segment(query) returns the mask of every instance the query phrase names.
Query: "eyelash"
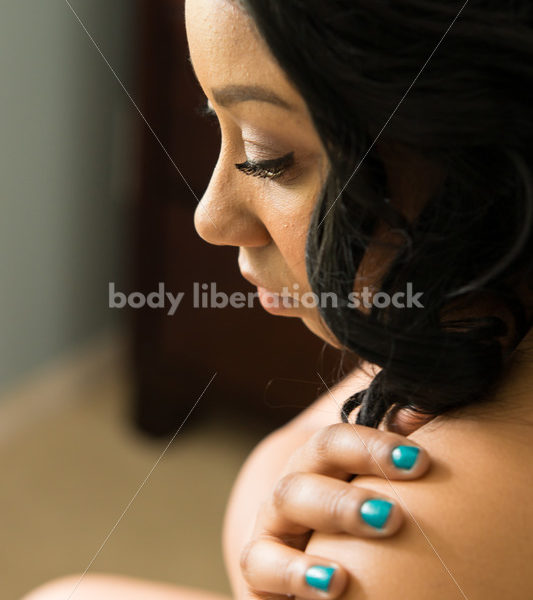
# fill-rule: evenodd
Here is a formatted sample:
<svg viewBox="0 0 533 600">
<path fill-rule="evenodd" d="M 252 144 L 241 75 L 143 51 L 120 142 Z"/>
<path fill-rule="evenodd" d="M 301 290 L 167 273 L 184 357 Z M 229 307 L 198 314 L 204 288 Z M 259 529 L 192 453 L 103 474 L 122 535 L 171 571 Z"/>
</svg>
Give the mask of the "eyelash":
<svg viewBox="0 0 533 600">
<path fill-rule="evenodd" d="M 236 163 L 235 166 L 241 172 L 248 176 L 258 177 L 273 180 L 280 178 L 294 165 L 294 153 L 290 152 L 278 158 L 260 161 L 247 160 L 241 163 Z M 198 114 L 218 122 L 216 113 L 210 105 L 206 103 L 199 106 L 197 110 Z"/>
<path fill-rule="evenodd" d="M 279 158 L 261 161 L 256 161 L 248 160 L 234 165 L 240 171 L 246 175 L 251 176 L 271 179 L 272 180 L 280 178 L 294 163 L 294 153 L 291 152 Z"/>
</svg>

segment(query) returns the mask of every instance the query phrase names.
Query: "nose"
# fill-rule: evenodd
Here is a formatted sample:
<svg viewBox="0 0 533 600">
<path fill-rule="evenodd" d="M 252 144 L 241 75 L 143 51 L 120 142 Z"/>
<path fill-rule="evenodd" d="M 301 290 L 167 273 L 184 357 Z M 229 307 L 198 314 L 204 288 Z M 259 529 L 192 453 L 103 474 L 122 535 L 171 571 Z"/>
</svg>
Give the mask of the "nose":
<svg viewBox="0 0 533 600">
<path fill-rule="evenodd" d="M 237 178 L 246 177 L 237 172 L 232 164 L 225 166 L 222 158 L 220 158 L 214 171 L 207 189 L 195 211 L 194 218 L 194 223 L 197 233 L 207 242 L 216 245 L 249 246 L 264 246 L 272 241 L 269 232 L 255 212 L 253 197 L 248 193 L 253 186 L 248 186 Z"/>
</svg>

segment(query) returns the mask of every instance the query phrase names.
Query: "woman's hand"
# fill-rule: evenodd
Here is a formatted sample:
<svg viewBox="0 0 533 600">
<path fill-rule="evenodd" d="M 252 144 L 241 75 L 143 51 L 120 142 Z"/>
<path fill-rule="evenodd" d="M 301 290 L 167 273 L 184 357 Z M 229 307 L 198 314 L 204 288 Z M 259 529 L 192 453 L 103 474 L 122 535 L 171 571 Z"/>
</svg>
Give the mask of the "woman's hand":
<svg viewBox="0 0 533 600">
<path fill-rule="evenodd" d="M 241 555 L 241 569 L 248 586 L 248 598 L 281 598 L 292 595 L 308 599 L 332 599 L 338 597 L 345 589 L 349 577 L 340 564 L 305 554 L 304 550 L 313 530 L 325 533 L 344 532 L 357 537 L 388 537 L 397 532 L 404 518 L 391 486 L 391 497 L 384 497 L 348 482 L 353 474 L 372 475 L 392 480 L 416 479 L 426 472 L 430 463 L 427 452 L 401 435 L 358 425 L 339 423 L 319 430 L 300 448 L 292 455 L 270 498 L 260 508 L 251 541 L 246 546 Z"/>
</svg>

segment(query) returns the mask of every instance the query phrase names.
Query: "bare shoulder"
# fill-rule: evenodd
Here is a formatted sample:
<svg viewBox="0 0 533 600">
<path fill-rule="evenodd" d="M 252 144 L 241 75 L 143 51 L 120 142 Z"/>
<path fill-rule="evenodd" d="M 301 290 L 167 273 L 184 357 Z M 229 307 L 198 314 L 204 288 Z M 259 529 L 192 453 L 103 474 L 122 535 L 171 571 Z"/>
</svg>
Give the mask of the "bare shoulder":
<svg viewBox="0 0 533 600">
<path fill-rule="evenodd" d="M 533 457 L 532 426 L 525 424 L 499 424 L 495 422 L 480 422 L 473 419 L 449 419 L 440 417 L 408 436 L 428 450 L 432 460 L 431 470 L 422 480 L 407 482 L 391 482 L 368 476 L 355 478 L 353 484 L 390 497 L 403 506 L 407 518 L 403 528 L 394 538 L 383 540 L 364 540 L 345 535 L 312 534 L 306 553 L 340 561 L 352 574 L 350 586 L 343 596 L 343 600 L 387 600 L 405 598 L 412 600 L 440 599 L 497 600 L 520 600 L 533 597 L 533 574 L 530 566 L 533 560 L 533 505 L 529 500 L 533 482 L 531 463 Z"/>
<path fill-rule="evenodd" d="M 259 507 L 270 495 L 272 488 L 279 479 L 286 464 L 293 452 L 304 444 L 315 431 L 331 424 L 339 422 L 340 408 L 344 400 L 356 391 L 365 387 L 372 376 L 358 370 L 347 375 L 344 379 L 331 389 L 331 394 L 326 392 L 295 418 L 263 439 L 250 454 L 240 471 L 229 498 L 223 526 L 223 550 L 228 573 L 236 596 L 244 583 L 239 564 L 241 551 L 251 535 Z"/>
<path fill-rule="evenodd" d="M 377 372 L 375 366 L 365 362 L 363 367 L 350 372 L 332 388 L 325 390 L 316 401 L 284 426 L 280 431 L 306 431 L 311 433 L 331 424 L 340 422 L 341 409 L 345 401 L 356 392 L 367 388 Z"/>
</svg>

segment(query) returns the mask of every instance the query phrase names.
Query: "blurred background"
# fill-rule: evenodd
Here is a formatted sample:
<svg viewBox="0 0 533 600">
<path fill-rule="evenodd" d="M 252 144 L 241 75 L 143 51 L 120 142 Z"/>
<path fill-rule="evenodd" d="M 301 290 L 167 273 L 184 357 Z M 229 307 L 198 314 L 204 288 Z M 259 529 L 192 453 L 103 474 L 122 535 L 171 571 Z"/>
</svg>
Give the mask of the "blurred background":
<svg viewBox="0 0 533 600">
<path fill-rule="evenodd" d="M 321 391 L 317 368 L 329 383 L 336 378 L 338 358 L 297 321 L 270 316 L 259 308 L 193 308 L 192 284 L 215 282 L 219 291 L 254 291 L 238 274 L 236 248 L 211 248 L 198 237 L 192 225 L 196 200 L 175 167 L 200 198 L 216 159 L 219 141 L 217 127 L 198 114 L 203 101 L 188 60 L 181 0 L 0 0 L 0 200 L 3 212 L 0 221 L 0 465 L 4 479 L 0 495 L 0 563 L 2 599 L 15 600 L 34 587 L 56 577 L 84 570 L 175 432 L 187 418 L 172 445 L 91 567 L 92 571 L 118 573 L 230 593 L 222 562 L 220 539 L 225 503 L 240 466 L 257 441 L 307 407 Z M 161 282 L 168 293 L 186 293 L 181 305 L 172 317 L 165 308 L 110 308 L 109 289 L 147 294 L 158 291 Z M 216 377 L 192 413 L 186 417 L 215 372 Z M 210 566 L 209 581 L 204 577 L 206 560 Z"/>
</svg>

